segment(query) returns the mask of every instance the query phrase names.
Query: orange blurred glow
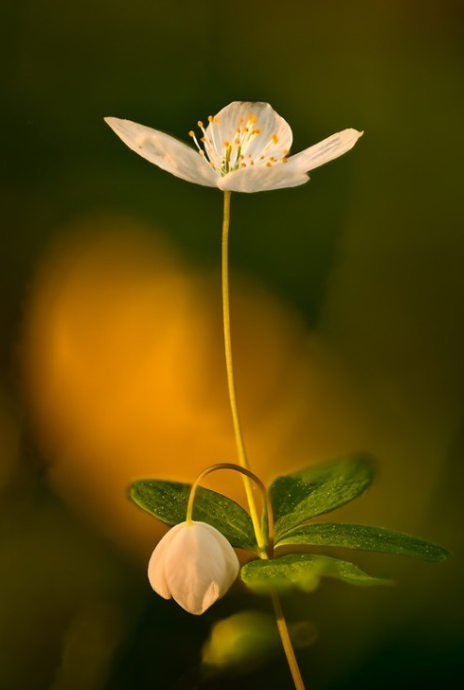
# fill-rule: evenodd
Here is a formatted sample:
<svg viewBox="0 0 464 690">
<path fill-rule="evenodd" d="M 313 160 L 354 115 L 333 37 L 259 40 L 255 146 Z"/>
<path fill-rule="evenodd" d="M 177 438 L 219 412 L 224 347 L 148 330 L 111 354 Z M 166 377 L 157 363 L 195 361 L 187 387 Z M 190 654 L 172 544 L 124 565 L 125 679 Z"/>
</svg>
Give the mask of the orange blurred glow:
<svg viewBox="0 0 464 690">
<path fill-rule="evenodd" d="M 185 267 L 165 240 L 135 223 L 103 219 L 84 222 L 66 233 L 66 238 L 51 249 L 37 271 L 25 327 L 23 353 L 25 389 L 39 444 L 50 463 L 50 476 L 55 488 L 74 508 L 87 514 L 100 529 L 123 544 L 147 554 L 163 530 L 157 522 L 137 509 L 126 497 L 128 484 L 136 478 L 153 477 L 190 481 L 207 465 L 236 459 L 228 402 L 223 350 L 219 272 L 201 273 Z M 349 386 L 339 365 L 305 329 L 298 316 L 256 284 L 232 277 L 232 333 L 239 403 L 252 466 L 265 480 L 323 457 L 359 447 L 362 437 Z M 244 501 L 240 482 L 225 472 L 212 486 Z"/>
</svg>

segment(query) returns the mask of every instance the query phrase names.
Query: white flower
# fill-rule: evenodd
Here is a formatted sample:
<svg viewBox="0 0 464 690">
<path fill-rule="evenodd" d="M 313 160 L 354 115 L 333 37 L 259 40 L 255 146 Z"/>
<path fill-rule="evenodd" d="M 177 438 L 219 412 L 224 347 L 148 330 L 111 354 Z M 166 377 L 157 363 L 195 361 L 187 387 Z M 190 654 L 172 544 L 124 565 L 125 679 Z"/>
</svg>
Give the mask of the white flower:
<svg viewBox="0 0 464 690">
<path fill-rule="evenodd" d="M 224 108 L 215 116 L 209 116 L 207 127 L 199 120 L 200 138 L 190 131 L 197 150 L 160 131 L 133 122 L 112 117 L 104 118 L 108 124 L 129 148 L 156 165 L 182 179 L 205 186 L 216 187 L 224 191 L 255 192 L 303 185 L 309 178 L 307 172 L 342 155 L 352 148 L 362 133 L 354 129 L 346 129 L 290 157 L 289 153 L 292 143 L 292 131 L 287 122 L 275 112 L 268 103 L 235 101 Z"/>
<path fill-rule="evenodd" d="M 231 545 L 219 531 L 207 523 L 194 521 L 190 524 L 184 522 L 173 527 L 161 540 L 153 552 L 148 567 L 148 575 L 151 586 L 159 595 L 166 599 L 173 598 L 182 608 L 193 614 L 201 614 L 226 593 L 236 578 L 240 568 L 238 559 Z"/>
</svg>

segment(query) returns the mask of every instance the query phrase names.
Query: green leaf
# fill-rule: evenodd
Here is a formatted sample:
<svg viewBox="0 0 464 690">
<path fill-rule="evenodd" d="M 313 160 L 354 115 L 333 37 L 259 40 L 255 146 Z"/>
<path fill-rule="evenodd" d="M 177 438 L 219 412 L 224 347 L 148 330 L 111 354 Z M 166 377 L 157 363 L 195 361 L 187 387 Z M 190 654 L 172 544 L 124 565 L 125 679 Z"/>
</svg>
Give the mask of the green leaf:
<svg viewBox="0 0 464 690">
<path fill-rule="evenodd" d="M 310 467 L 297 473 L 276 478 L 270 487 L 269 491 L 274 510 L 276 541 L 280 541 L 281 537 L 287 532 L 303 522 L 317 516 L 331 511 L 349 502 L 364 492 L 371 482 L 373 477 L 373 470 L 371 461 L 367 456 L 360 454 L 343 457 L 323 467 Z"/>
<path fill-rule="evenodd" d="M 256 543 L 251 519 L 247 512 L 234 501 L 223 495 L 211 490 L 199 487 L 196 492 L 193 511 L 193 520 L 206 522 L 220 531 L 229 541 L 235 547 L 257 551 Z M 169 481 L 153 480 L 141 480 L 133 483 L 130 488 L 130 498 L 140 507 L 168 525 L 175 525 L 185 520 L 188 500 L 191 488 L 190 484 Z"/>
<path fill-rule="evenodd" d="M 249 588 L 259 593 L 268 593 L 271 589 L 285 590 L 295 587 L 311 593 L 318 585 L 321 577 L 328 577 L 335 578 L 354 585 L 363 586 L 393 584 L 390 580 L 370 576 L 355 565 L 349 562 L 327 556 L 311 554 L 293 554 L 268 560 L 255 560 L 248 563 L 241 570 L 241 578 Z"/>
<path fill-rule="evenodd" d="M 335 523 L 315 523 L 308 525 L 302 525 L 288 532 L 279 541 L 275 546 L 280 546 L 288 544 L 309 544 L 317 546 L 343 547 L 377 552 L 392 553 L 432 561 L 444 560 L 449 556 L 449 552 L 445 549 L 430 542 L 405 534 L 370 526 Z"/>
</svg>

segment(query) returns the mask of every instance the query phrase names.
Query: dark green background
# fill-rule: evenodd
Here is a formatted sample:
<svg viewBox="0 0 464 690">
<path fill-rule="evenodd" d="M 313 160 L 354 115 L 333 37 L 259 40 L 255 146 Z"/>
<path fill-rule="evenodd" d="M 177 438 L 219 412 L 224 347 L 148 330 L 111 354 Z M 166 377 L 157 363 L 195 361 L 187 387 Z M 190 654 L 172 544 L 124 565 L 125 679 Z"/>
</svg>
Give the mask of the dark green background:
<svg viewBox="0 0 464 690">
<path fill-rule="evenodd" d="M 313 174 L 310 184 L 293 190 L 234 197 L 234 218 L 241 219 L 232 243 L 232 266 L 255 277 L 301 312 L 309 328 L 320 332 L 342 356 L 372 413 L 365 425 L 389 447 L 411 449 L 410 461 L 398 461 L 398 491 L 390 499 L 406 501 L 410 486 L 419 492 L 423 473 L 436 477 L 421 524 L 423 534 L 455 551 L 450 563 L 418 566 L 403 573 L 398 593 L 345 589 L 349 603 L 339 614 L 331 595 L 343 585 L 329 584 L 312 596 L 312 618 L 320 629 L 321 641 L 300 656 L 311 689 L 457 687 L 462 671 L 464 623 L 461 611 L 464 382 L 464 229 L 463 225 L 464 7 L 459 0 L 330 1 L 240 2 L 122 0 L 3 0 L 1 7 L 1 183 L 2 229 L 0 319 L 1 402 L 20 437 L 20 450 L 7 483 L 1 485 L 0 618 L 0 686 L 6 690 L 81 688 L 116 690 L 193 688 L 200 648 L 212 621 L 249 604 L 249 598 L 228 597 L 202 619 L 192 618 L 148 592 L 143 569 L 100 538 L 51 493 L 22 399 L 17 353 L 31 276 L 49 242 L 71 221 L 99 211 L 155 222 L 167 230 L 183 255 L 193 266 L 217 266 L 221 197 L 216 191 L 189 185 L 149 166 L 125 149 L 101 120 L 106 115 L 125 117 L 186 139 L 191 127 L 232 100 L 267 100 L 293 126 L 296 151 L 348 126 L 366 131 L 353 153 Z M 283 659 L 277 659 L 258 674 L 205 687 L 291 687 Z M 290 613 L 299 611 L 297 598 L 288 604 Z M 365 633 L 374 618 L 376 634 Z M 380 569 L 389 570 L 387 560 L 378 560 Z"/>
</svg>

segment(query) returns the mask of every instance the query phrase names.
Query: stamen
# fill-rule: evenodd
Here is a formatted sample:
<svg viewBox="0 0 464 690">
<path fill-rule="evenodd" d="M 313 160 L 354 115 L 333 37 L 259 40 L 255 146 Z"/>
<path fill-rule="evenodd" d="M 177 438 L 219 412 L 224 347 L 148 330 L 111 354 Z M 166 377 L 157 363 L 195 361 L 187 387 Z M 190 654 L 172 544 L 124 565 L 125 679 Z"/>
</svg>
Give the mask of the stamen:
<svg viewBox="0 0 464 690">
<path fill-rule="evenodd" d="M 193 140 L 199 152 L 213 169 L 224 175 L 242 168 L 255 165 L 255 161 L 258 161 L 258 165 L 270 168 L 277 162 L 287 163 L 289 149 L 283 149 L 276 153 L 277 149 L 275 147 L 279 141 L 279 136 L 275 132 L 257 145 L 254 138 L 262 133 L 261 127 L 255 126 L 259 123 L 257 115 L 251 113 L 247 116 L 238 118 L 232 141 L 226 140 L 221 141 L 221 128 L 215 126 L 221 121 L 217 115 L 209 115 L 207 119 L 209 124 L 206 129 L 203 121 L 198 120 L 197 124 L 203 134 L 198 140 L 194 131 L 190 131 L 189 135 Z M 268 155 L 272 153 L 277 155 Z"/>
<path fill-rule="evenodd" d="M 209 153 L 210 159 L 213 159 L 213 165 L 217 166 L 219 161 L 217 160 L 223 158 L 220 152 L 220 148 L 217 143 L 215 136 L 215 129 L 213 125 L 214 121 L 218 119 L 208 115 L 209 127 L 209 132 L 211 137 L 209 141 L 211 149 Z"/>
<path fill-rule="evenodd" d="M 189 133 L 189 136 L 193 139 L 194 143 L 200 154 L 204 153 L 200 146 L 200 145 L 193 130 L 192 129 Z"/>
</svg>

